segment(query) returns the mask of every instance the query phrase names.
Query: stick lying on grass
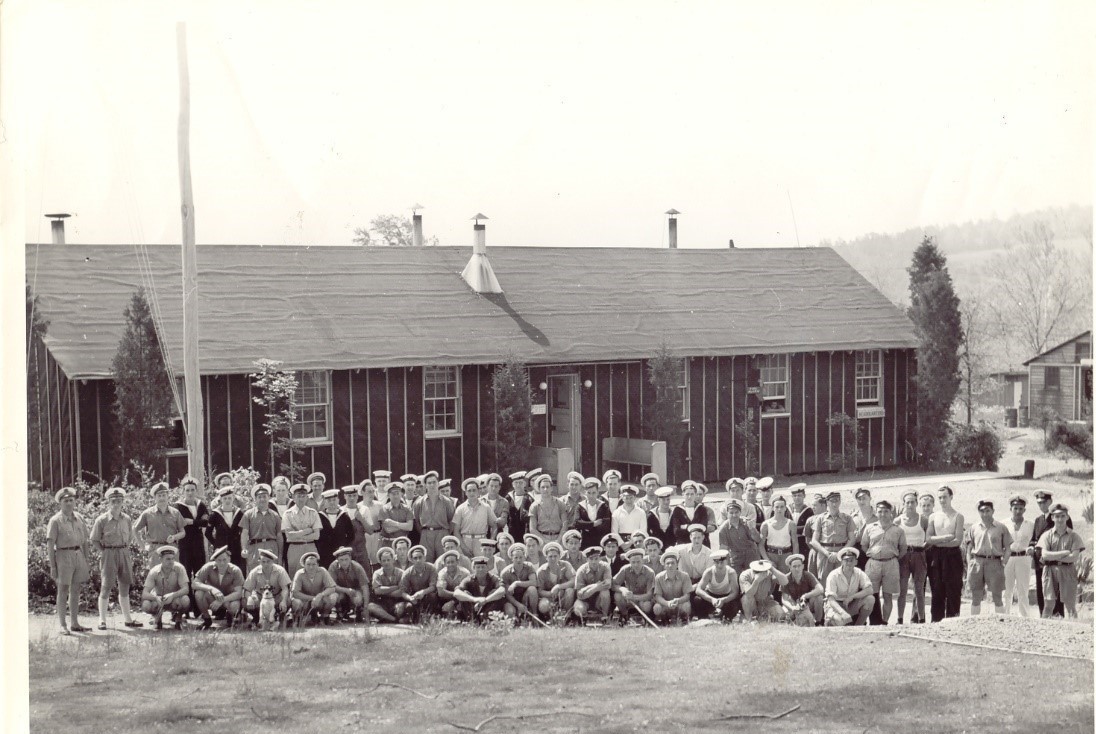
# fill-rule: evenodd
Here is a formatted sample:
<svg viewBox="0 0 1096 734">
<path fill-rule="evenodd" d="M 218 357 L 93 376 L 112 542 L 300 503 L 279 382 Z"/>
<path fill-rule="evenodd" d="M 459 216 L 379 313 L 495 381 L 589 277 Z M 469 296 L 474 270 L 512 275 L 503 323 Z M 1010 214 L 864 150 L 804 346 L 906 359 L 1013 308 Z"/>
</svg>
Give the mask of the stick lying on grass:
<svg viewBox="0 0 1096 734">
<path fill-rule="evenodd" d="M 487 724 L 494 720 L 503 719 L 515 719 L 519 720 L 530 718 L 571 714 L 573 715 L 590 717 L 594 715 L 585 712 L 562 710 L 558 711 L 513 715 L 494 715 L 485 719 L 474 726 L 463 725 L 452 722 L 446 722 L 456 728 L 467 731 L 478 732 Z"/>
<path fill-rule="evenodd" d="M 432 700 L 437 698 L 439 694 L 432 695 L 428 695 L 412 688 L 397 684 L 382 682 L 383 683 L 378 683 L 369 691 L 371 692 L 381 687 L 392 687 L 408 691 L 428 700 Z"/>
<path fill-rule="evenodd" d="M 799 709 L 801 706 L 797 704 L 793 707 L 779 714 L 729 714 L 712 719 L 712 721 L 723 721 L 735 719 L 767 719 L 774 720 L 779 719 Z"/>
</svg>

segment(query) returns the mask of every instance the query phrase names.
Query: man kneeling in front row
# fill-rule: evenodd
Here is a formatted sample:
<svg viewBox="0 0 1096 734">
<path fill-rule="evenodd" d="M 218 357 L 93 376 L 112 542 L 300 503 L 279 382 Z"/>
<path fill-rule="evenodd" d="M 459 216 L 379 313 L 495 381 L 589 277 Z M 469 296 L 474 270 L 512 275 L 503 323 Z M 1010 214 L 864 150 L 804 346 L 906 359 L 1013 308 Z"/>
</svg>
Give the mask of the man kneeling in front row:
<svg viewBox="0 0 1096 734">
<path fill-rule="evenodd" d="M 266 548 L 260 548 L 257 552 L 260 562 L 253 567 L 244 582 L 244 590 L 246 595 L 245 608 L 251 614 L 255 625 L 259 625 L 260 605 L 264 589 L 270 586 L 276 605 L 276 617 L 280 620 L 284 620 L 289 604 L 291 581 L 284 567 L 275 563 L 277 556 L 275 552 Z"/>
<path fill-rule="evenodd" d="M 142 594 L 142 610 L 152 616 L 157 630 L 162 630 L 163 626 L 162 616 L 164 612 L 172 612 L 175 629 L 181 629 L 183 614 L 190 608 L 189 591 L 189 579 L 183 566 L 176 561 L 177 549 L 171 545 L 163 545 L 158 548 L 157 552 L 161 562 L 152 568 L 148 573 Z"/>
<path fill-rule="evenodd" d="M 826 581 L 825 617 L 827 626 L 842 626 L 847 624 L 866 625 L 875 603 L 874 590 L 870 579 L 867 574 L 855 566 L 860 552 L 855 548 L 847 547 L 840 550 L 837 554 L 842 565 L 828 574 Z"/>
<path fill-rule="evenodd" d="M 212 625 L 214 616 L 226 618 L 227 627 L 232 627 L 240 608 L 244 593 L 243 588 L 245 580 L 241 569 L 230 561 L 230 552 L 228 546 L 222 546 L 214 551 L 209 561 L 196 573 L 191 585 L 193 589 L 195 601 L 203 620 L 202 629 L 209 629 Z"/>
</svg>

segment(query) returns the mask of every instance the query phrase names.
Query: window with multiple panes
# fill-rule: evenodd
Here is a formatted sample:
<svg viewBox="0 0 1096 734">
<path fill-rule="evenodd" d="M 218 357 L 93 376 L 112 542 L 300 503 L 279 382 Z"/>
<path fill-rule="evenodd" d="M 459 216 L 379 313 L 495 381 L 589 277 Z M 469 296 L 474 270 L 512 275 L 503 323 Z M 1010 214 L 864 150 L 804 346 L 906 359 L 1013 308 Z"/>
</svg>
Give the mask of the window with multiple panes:
<svg viewBox="0 0 1096 734">
<path fill-rule="evenodd" d="M 882 405 L 882 350 L 862 350 L 856 352 L 855 373 L 855 397 L 857 405 Z"/>
<path fill-rule="evenodd" d="M 1060 367 L 1044 367 L 1044 389 L 1051 390 L 1056 390 L 1060 389 Z"/>
<path fill-rule="evenodd" d="M 296 371 L 297 389 L 295 398 L 297 419 L 292 434 L 294 438 L 308 442 L 330 441 L 331 405 L 330 372 L 322 370 Z"/>
<path fill-rule="evenodd" d="M 762 414 L 788 414 L 789 399 L 788 388 L 789 383 L 788 370 L 788 354 L 776 354 L 774 355 L 763 355 L 758 357 L 758 365 L 760 373 Z"/>
<path fill-rule="evenodd" d="M 461 428 L 460 415 L 460 373 L 458 365 L 443 367 L 424 367 L 423 372 L 424 396 L 424 412 L 423 423 L 426 436 L 451 435 L 460 433 Z"/>
</svg>

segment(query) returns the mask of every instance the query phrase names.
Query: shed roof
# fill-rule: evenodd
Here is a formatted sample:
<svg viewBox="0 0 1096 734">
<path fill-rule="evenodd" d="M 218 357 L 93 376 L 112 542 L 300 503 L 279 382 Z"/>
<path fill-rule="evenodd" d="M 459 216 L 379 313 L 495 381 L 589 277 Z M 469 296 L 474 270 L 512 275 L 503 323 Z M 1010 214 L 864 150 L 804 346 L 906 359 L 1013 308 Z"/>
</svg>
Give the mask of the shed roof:
<svg viewBox="0 0 1096 734">
<path fill-rule="evenodd" d="M 487 252 L 505 292 L 499 296 L 475 294 L 458 275 L 472 254 L 468 247 L 198 246 L 200 359 L 202 373 L 248 372 L 258 358 L 278 359 L 291 369 L 337 369 L 500 362 L 511 349 L 531 364 L 648 358 L 663 342 L 682 357 L 917 346 L 909 319 L 830 248 L 675 249 L 492 247 Z M 123 310 L 142 279 L 133 245 L 27 245 L 27 274 L 50 324 L 45 343 L 69 378 L 107 377 L 123 330 Z M 181 268 L 179 246 L 148 246 L 147 250 L 173 368 L 182 369 Z"/>
<path fill-rule="evenodd" d="M 1029 365 L 1054 352 L 1068 345 L 1091 335 L 1091 330 L 1087 330 L 1053 347 L 1046 350 L 1026 361 L 1022 364 L 1025 366 Z"/>
</svg>

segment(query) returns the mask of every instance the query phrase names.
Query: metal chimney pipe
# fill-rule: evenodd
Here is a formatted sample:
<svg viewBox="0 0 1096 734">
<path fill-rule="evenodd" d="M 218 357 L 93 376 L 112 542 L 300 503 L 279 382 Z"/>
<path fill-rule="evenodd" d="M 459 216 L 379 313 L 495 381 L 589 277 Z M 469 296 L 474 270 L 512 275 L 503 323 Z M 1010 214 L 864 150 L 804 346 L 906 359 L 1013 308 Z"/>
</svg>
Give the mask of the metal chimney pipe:
<svg viewBox="0 0 1096 734">
<path fill-rule="evenodd" d="M 46 217 L 51 220 L 51 227 L 52 243 L 55 245 L 65 245 L 65 231 L 64 220 L 72 215 L 65 213 L 58 213 L 56 214 L 47 214 Z"/>
<path fill-rule="evenodd" d="M 734 249 L 735 247 L 734 241 L 733 239 L 729 239 L 729 247 L 730 249 Z"/>
<path fill-rule="evenodd" d="M 411 208 L 413 214 L 412 219 L 412 246 L 420 247 L 424 245 L 422 225 L 422 216 L 418 211 L 423 208 L 421 204 L 414 204 Z"/>
<path fill-rule="evenodd" d="M 666 212 L 669 217 L 668 225 L 669 243 L 669 249 L 677 249 L 678 244 L 677 231 L 677 223 L 676 216 L 681 213 L 675 209 L 671 209 Z"/>
<path fill-rule="evenodd" d="M 485 231 L 486 225 L 479 223 L 474 223 L 474 231 L 473 254 L 478 255 L 486 255 L 486 250 Z"/>
<path fill-rule="evenodd" d="M 423 246 L 424 240 L 423 241 L 422 215 L 418 213 L 414 213 L 412 219 L 412 245 L 418 247 Z"/>
</svg>

